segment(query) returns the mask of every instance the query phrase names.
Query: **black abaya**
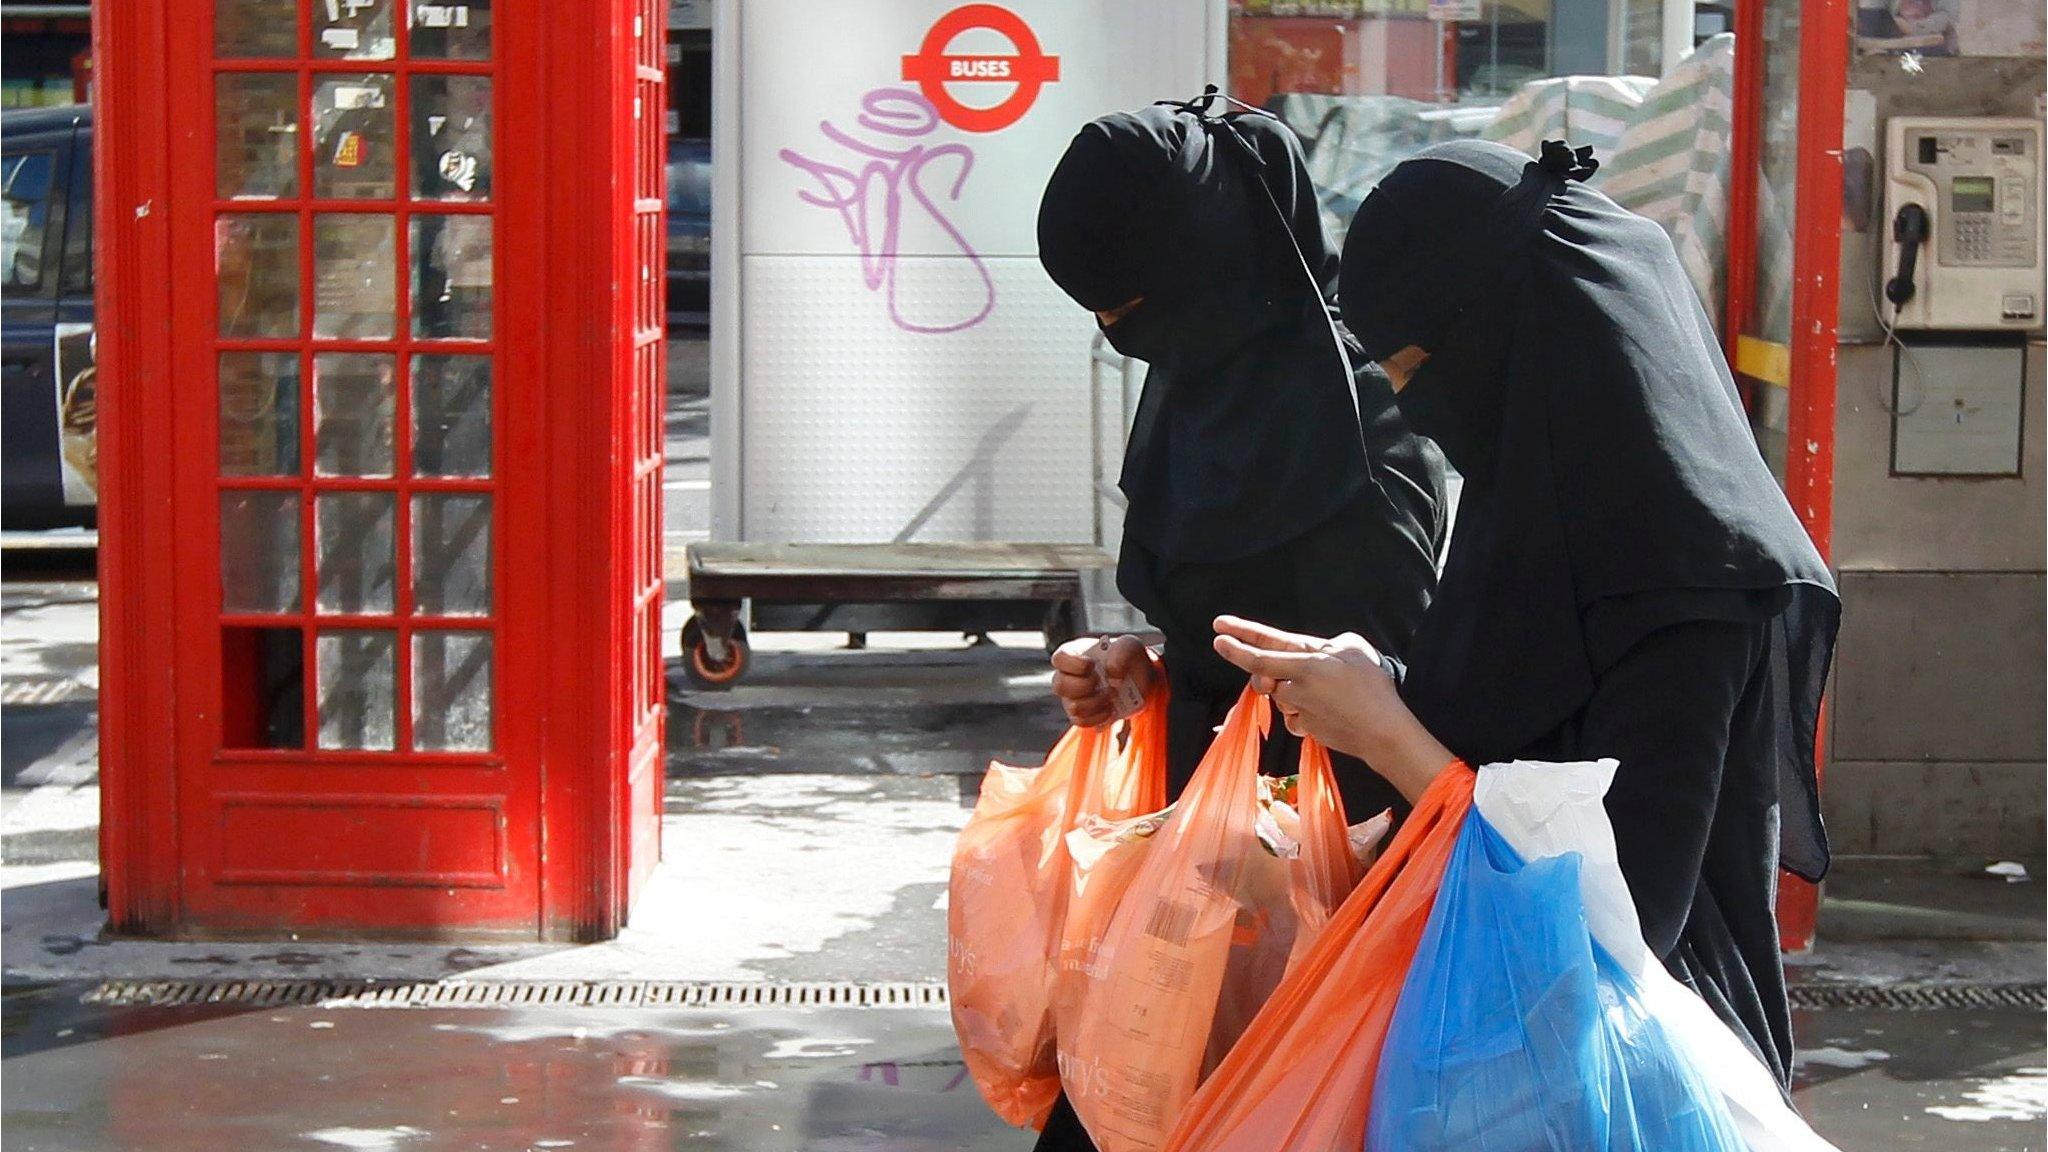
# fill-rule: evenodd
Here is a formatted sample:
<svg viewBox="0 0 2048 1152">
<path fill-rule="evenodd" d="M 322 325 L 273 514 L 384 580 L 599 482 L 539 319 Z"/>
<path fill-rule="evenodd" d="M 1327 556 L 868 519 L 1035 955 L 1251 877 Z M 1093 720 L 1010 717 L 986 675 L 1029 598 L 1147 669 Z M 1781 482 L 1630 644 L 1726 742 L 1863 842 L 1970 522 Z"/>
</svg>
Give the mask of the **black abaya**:
<svg viewBox="0 0 2048 1152">
<path fill-rule="evenodd" d="M 1628 879 L 1647 943 L 1675 977 L 1698 992 L 1770 1068 L 1781 1084 L 1790 1084 L 1791 1036 L 1775 918 L 1775 776 L 1779 725 L 1773 712 L 1769 628 L 1752 620 L 1697 620 L 1668 626 L 1643 637 L 1596 676 L 1594 695 L 1569 721 L 1525 750 L 1524 759 L 1561 761 L 1613 758 L 1621 764 L 1606 800 L 1623 873 Z"/>
<path fill-rule="evenodd" d="M 1431 354 L 1398 398 L 1413 427 L 1436 439 L 1467 481 L 1437 595 L 1409 653 L 1401 695 L 1429 731 L 1466 762 L 1614 758 L 1620 762 L 1606 805 L 1648 943 L 1675 976 L 1696 989 L 1786 1084 L 1792 1047 L 1774 911 L 1778 867 L 1818 880 L 1828 864 L 1814 775 L 1814 729 L 1839 613 L 1831 577 L 1761 458 L 1711 329 L 1663 231 L 1580 184 L 1591 158 L 1550 142 L 1540 163 L 1498 145 L 1469 141 L 1429 148 L 1395 169 L 1362 205 L 1345 244 L 1344 317 L 1376 359 L 1413 345 Z"/>
</svg>

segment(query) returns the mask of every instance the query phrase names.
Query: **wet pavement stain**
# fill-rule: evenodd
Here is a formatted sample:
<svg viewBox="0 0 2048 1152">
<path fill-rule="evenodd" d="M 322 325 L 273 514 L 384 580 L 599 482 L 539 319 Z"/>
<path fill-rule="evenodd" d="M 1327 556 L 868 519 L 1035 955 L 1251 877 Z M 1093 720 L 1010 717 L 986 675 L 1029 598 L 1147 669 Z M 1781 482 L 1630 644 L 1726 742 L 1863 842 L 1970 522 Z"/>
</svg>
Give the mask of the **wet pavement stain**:
<svg viewBox="0 0 2048 1152">
<path fill-rule="evenodd" d="M 1796 1060 L 1795 1097 L 1804 1116 L 1845 1152 L 2044 1152 L 2044 1122 L 2048 1115 L 2048 1071 L 2044 1071 L 2043 1013 L 2014 1009 L 1967 1011 L 1830 1011 L 1794 1013 L 1794 1032 L 1801 1042 Z"/>
<path fill-rule="evenodd" d="M 986 1110 L 956 1053 L 945 1013 L 901 1010 L 779 1012 L 292 1009 L 216 1015 L 168 1009 L 186 1023 L 127 1032 L 119 1018 L 150 1010 L 89 1010 L 76 1004 L 46 997 L 28 1031 L 77 1029 L 82 1017 L 100 1017 L 92 1044 L 27 1045 L 7 1055 L 6 1143 L 11 1152 L 216 1152 L 220 1149 L 344 1148 L 401 1152 L 491 1152 L 548 1148 L 634 1152 L 656 1149 L 833 1150 L 1024 1149 L 1031 1135 L 1006 1128 Z"/>
<path fill-rule="evenodd" d="M 983 1105 L 958 1056 L 943 1010 L 652 1010 L 106 1009 L 79 1004 L 79 985 L 10 988 L 6 1001 L 6 1141 L 10 1152 L 203 1152 L 338 1148 L 372 1152 L 531 1152 L 535 1149 L 881 1152 L 1029 1148 L 1032 1135 L 1002 1126 Z M 1806 1046 L 1795 1096 L 1803 1113 L 1845 1152 L 2042 1152 L 2043 1015 L 2024 1011 L 1838 1012 L 1802 1014 L 1796 1023 Z"/>
</svg>

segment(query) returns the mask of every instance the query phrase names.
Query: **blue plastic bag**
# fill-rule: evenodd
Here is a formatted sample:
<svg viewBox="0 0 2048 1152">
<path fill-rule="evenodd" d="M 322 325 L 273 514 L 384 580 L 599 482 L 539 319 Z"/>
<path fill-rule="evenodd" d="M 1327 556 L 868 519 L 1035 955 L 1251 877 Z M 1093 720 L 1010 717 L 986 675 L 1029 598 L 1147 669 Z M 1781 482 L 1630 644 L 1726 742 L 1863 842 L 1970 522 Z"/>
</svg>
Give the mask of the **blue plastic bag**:
<svg viewBox="0 0 2048 1152">
<path fill-rule="evenodd" d="M 1525 863 L 1475 807 L 1467 818 L 1393 1017 L 1379 1066 L 1364 1149 L 1374 1152 L 1747 1152 L 1721 1093 L 1695 1068 L 1644 1005 L 1632 980 L 1589 933 L 1580 883 L 1580 855 L 1569 852 Z"/>
</svg>

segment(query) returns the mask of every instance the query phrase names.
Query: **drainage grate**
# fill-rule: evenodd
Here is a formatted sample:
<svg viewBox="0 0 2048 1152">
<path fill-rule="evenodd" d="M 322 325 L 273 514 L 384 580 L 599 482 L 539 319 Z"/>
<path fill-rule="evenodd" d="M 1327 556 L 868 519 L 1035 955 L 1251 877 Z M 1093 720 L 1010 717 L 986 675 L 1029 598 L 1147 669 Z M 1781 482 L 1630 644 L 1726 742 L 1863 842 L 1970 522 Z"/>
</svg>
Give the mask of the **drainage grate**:
<svg viewBox="0 0 2048 1152">
<path fill-rule="evenodd" d="M 934 983 L 713 983 L 666 981 L 467 981 L 458 979 L 435 982 L 276 979 L 268 980 L 105 981 L 84 994 L 83 1003 L 105 1006 L 167 1007 L 216 1005 L 250 1007 L 309 1005 L 339 1008 L 825 1008 L 944 1008 L 949 1003 L 945 986 Z"/>
<path fill-rule="evenodd" d="M 2048 989 L 2039 983 L 2025 984 L 1957 984 L 1849 985 L 1833 984 L 1793 985 L 1788 991 L 1793 1009 L 1939 1010 L 2013 1008 L 2040 1010 L 2048 1007 Z"/>
<path fill-rule="evenodd" d="M 666 981 L 550 981 L 450 980 L 435 982 L 276 979 L 266 980 L 106 981 L 85 992 L 83 1003 L 106 1006 L 198 1006 L 275 1007 L 316 1005 L 334 1008 L 874 1008 L 940 1009 L 949 1003 L 943 984 L 907 982 L 721 983 Z M 1791 1007 L 1801 1010 L 1958 1010 L 2012 1008 L 2038 1010 L 2048 1009 L 2048 992 L 2042 984 L 1965 984 L 1883 985 L 1808 984 L 1789 988 Z"/>
</svg>

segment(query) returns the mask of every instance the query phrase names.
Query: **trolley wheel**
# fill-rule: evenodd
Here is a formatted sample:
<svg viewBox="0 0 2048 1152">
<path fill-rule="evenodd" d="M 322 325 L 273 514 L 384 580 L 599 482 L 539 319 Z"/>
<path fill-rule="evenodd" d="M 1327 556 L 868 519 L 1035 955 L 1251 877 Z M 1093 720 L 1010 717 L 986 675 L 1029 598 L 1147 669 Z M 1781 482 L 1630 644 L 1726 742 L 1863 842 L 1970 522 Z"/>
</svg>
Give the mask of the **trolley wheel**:
<svg viewBox="0 0 2048 1152">
<path fill-rule="evenodd" d="M 750 651 L 744 626 L 736 623 L 732 635 L 725 643 L 726 653 L 722 662 L 711 654 L 708 638 L 700 622 L 693 617 L 685 623 L 680 636 L 685 674 L 693 685 L 706 690 L 725 690 L 743 678 L 750 664 Z"/>
<path fill-rule="evenodd" d="M 1044 650 L 1049 657 L 1062 645 L 1080 636 L 1079 610 L 1074 601 L 1061 601 L 1047 606 L 1044 627 Z"/>
</svg>

